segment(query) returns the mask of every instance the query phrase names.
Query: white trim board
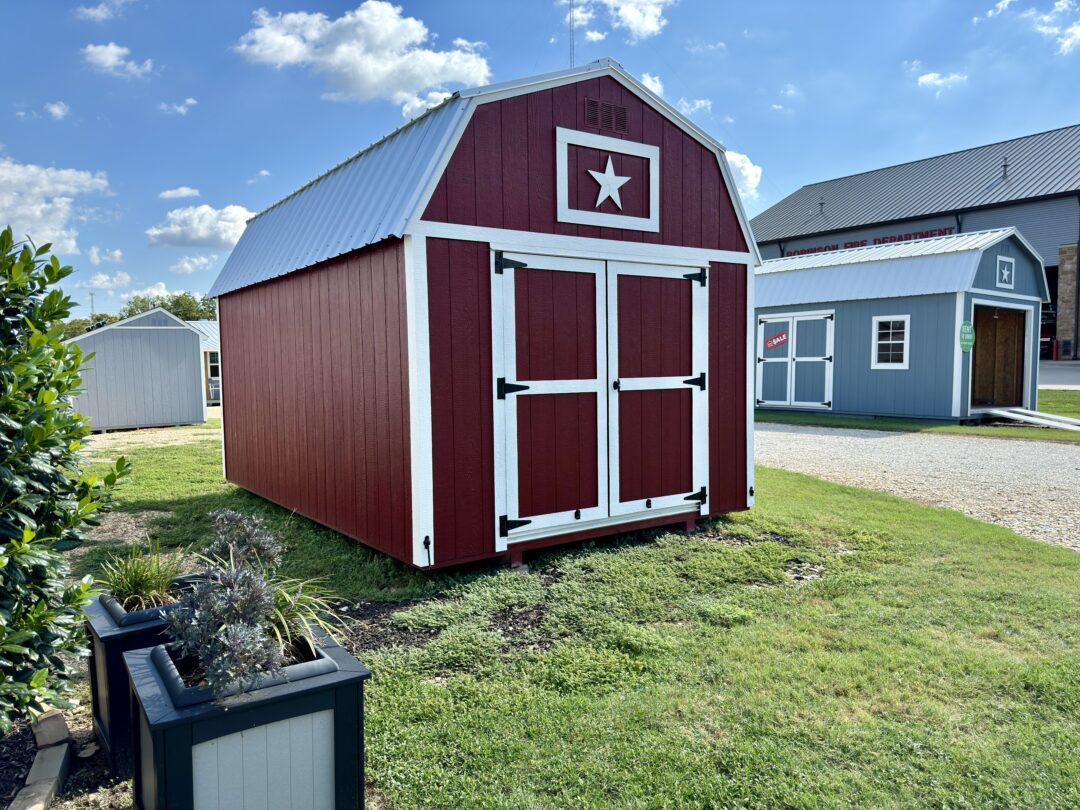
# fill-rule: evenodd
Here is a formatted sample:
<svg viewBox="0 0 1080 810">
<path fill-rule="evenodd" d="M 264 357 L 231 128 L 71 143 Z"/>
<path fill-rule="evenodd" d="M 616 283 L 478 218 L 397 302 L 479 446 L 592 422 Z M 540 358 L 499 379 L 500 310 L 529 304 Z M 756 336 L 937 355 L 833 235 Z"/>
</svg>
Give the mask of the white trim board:
<svg viewBox="0 0 1080 810">
<path fill-rule="evenodd" d="M 965 293 L 959 292 L 955 294 L 956 299 L 955 310 L 952 393 L 952 403 L 951 416 L 959 418 L 963 411 L 962 398 L 963 356 L 965 354 L 960 345 L 960 330 L 964 320 L 964 307 Z"/>
<path fill-rule="evenodd" d="M 658 146 L 639 143 L 556 126 L 556 188 L 557 220 L 561 222 L 652 232 L 658 232 L 660 227 L 660 150 Z M 644 158 L 648 160 L 649 200 L 648 204 L 649 216 L 643 217 L 572 208 L 569 203 L 570 181 L 568 167 L 569 146 L 578 146 Z"/>
<path fill-rule="evenodd" d="M 889 370 L 908 371 L 910 364 L 910 344 L 911 318 L 910 314 L 898 314 L 894 315 L 874 315 L 871 319 L 871 343 L 870 366 L 871 370 Z M 902 346 L 903 358 L 902 363 L 878 362 L 879 334 L 879 324 L 883 322 L 898 322 L 904 322 L 904 329 Z M 885 342 L 890 344 L 897 343 L 893 339 Z"/>
</svg>

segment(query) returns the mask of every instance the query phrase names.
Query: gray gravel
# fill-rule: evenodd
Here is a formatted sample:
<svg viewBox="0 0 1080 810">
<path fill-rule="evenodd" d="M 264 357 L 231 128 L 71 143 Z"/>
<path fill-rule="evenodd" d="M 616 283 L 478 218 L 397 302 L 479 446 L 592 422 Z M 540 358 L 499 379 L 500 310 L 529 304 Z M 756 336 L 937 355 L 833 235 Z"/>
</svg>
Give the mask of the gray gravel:
<svg viewBox="0 0 1080 810">
<path fill-rule="evenodd" d="M 900 433 L 769 424 L 758 426 L 755 433 L 756 456 L 758 464 L 801 472 L 838 483 L 877 490 L 927 504 L 955 509 L 978 519 L 996 523 L 1043 542 L 1062 545 L 1080 551 L 1080 445 L 923 433 Z"/>
</svg>

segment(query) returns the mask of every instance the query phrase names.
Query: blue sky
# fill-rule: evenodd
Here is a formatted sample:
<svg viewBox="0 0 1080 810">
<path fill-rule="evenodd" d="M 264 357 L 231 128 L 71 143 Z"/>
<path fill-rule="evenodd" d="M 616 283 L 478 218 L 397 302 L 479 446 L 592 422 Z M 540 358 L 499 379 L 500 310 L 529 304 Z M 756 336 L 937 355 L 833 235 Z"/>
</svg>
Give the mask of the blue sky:
<svg viewBox="0 0 1080 810">
<path fill-rule="evenodd" d="M 405 2 L 302 0 L 257 3 L 190 0 L 1 1 L 7 33 L 0 69 L 0 219 L 39 241 L 53 240 L 77 271 L 66 287 L 85 306 L 93 289 L 98 311 L 115 311 L 135 291 L 206 291 L 242 229 L 244 220 L 406 120 L 450 89 L 560 69 L 569 64 L 568 5 L 557 0 Z M 576 0 L 576 61 L 612 56 L 727 145 L 751 216 L 805 183 L 1080 122 L 1080 2 L 1074 0 L 859 2 L 722 2 L 702 0 Z"/>
</svg>

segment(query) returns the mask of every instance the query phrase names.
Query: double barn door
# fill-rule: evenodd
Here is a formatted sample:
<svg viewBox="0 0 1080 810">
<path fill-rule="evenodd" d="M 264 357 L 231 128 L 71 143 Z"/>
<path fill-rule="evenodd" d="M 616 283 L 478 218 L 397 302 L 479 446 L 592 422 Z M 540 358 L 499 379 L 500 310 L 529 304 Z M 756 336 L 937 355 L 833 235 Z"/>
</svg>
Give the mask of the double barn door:
<svg viewBox="0 0 1080 810">
<path fill-rule="evenodd" d="M 495 347 L 497 551 L 510 543 L 654 515 L 707 511 L 707 273 L 704 269 L 506 253 L 493 255 L 493 343 Z"/>
<path fill-rule="evenodd" d="M 816 312 L 762 317 L 758 319 L 756 401 L 757 406 L 784 406 L 831 409 L 833 386 L 833 334 L 834 314 L 830 312 Z"/>
</svg>

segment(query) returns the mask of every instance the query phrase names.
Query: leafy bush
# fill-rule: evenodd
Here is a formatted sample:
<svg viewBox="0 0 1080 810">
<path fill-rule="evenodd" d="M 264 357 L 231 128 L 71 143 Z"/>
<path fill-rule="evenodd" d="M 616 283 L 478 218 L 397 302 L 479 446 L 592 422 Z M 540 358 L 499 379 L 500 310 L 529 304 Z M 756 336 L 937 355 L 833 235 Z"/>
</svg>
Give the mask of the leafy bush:
<svg viewBox="0 0 1080 810">
<path fill-rule="evenodd" d="M 182 563 L 178 555 L 161 554 L 160 543 L 152 544 L 147 552 L 133 545 L 128 556 L 114 555 L 102 565 L 98 583 L 109 590 L 125 609 L 130 611 L 162 606 L 177 601 L 172 589 L 172 581 L 182 573 Z"/>
<path fill-rule="evenodd" d="M 173 640 L 172 649 L 197 660 L 206 682 L 219 700 L 237 685 L 244 691 L 258 687 L 265 678 L 277 675 L 300 645 L 299 640 L 309 638 L 317 627 L 329 632 L 333 612 L 326 592 L 318 581 L 289 579 L 275 573 L 284 548 L 258 518 L 227 510 L 211 513 L 217 535 L 202 558 L 207 568 L 196 588 L 182 595 L 179 607 L 167 616 L 167 629 Z"/>
<path fill-rule="evenodd" d="M 91 578 L 68 585 L 68 565 L 55 546 L 58 541 L 80 541 L 84 526 L 96 524 L 95 517 L 111 503 L 111 489 L 131 468 L 122 458 L 104 478 L 83 473 L 79 447 L 89 431 L 88 422 L 71 408 L 71 397 L 81 384 L 80 370 L 86 360 L 77 346 L 62 343 L 62 320 L 69 316 L 73 302 L 54 286 L 73 271 L 49 254 L 50 245 L 15 244 L 10 227 L 0 233 L 0 283 L 4 287 L 0 308 L 0 731 L 6 732 L 15 719 L 44 704 L 65 705 L 60 695 L 68 690 L 69 666 L 64 657 L 82 653 L 82 608 L 91 598 Z"/>
</svg>

